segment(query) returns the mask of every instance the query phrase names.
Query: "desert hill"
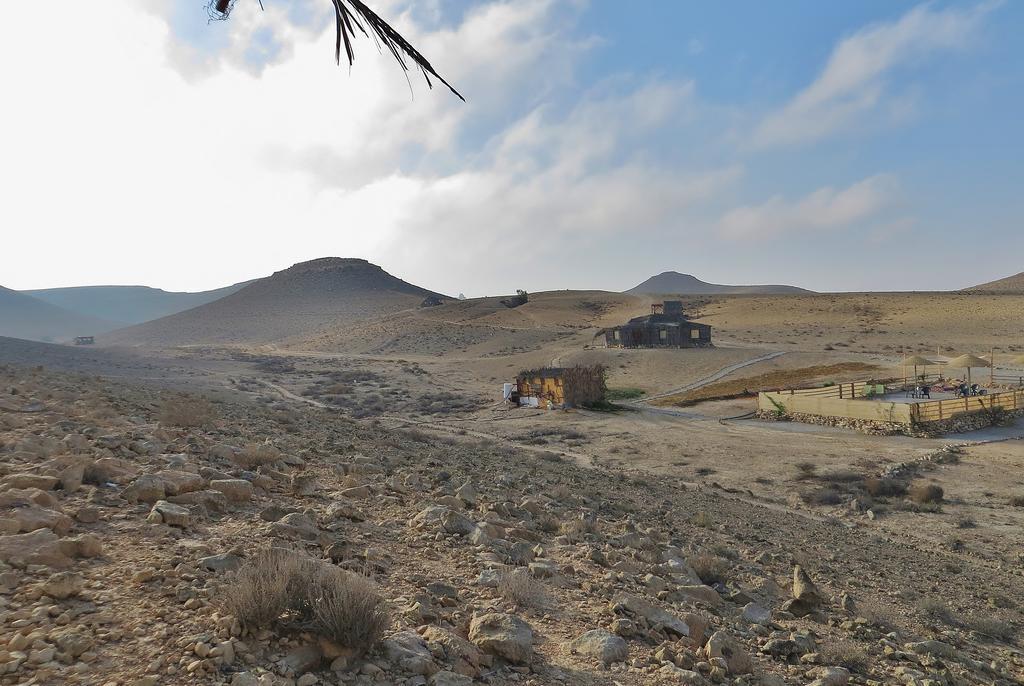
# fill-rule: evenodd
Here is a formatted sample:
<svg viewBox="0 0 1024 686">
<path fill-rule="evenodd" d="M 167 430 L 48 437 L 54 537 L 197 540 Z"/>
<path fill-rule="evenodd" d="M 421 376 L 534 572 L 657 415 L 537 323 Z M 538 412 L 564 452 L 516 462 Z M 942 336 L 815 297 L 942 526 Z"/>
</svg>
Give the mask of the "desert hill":
<svg viewBox="0 0 1024 686">
<path fill-rule="evenodd" d="M 650 278 L 625 292 L 632 294 L 693 294 L 697 295 L 758 294 L 812 293 L 810 291 L 795 286 L 783 285 L 757 285 L 741 286 L 714 284 L 705 282 L 689 274 L 684 274 L 673 271 L 667 271 Z"/>
<path fill-rule="evenodd" d="M 975 286 L 963 290 L 970 291 L 978 291 L 998 293 L 1024 293 L 1024 272 L 1022 272 L 1006 278 Z"/>
<path fill-rule="evenodd" d="M 312 334 L 321 329 L 346 326 L 356 321 L 419 306 L 427 296 L 446 297 L 406 282 L 387 273 L 383 269 L 364 260 L 330 257 L 301 263 L 249 284 L 231 295 L 189 310 L 114 332 L 103 339 L 103 343 L 131 345 L 183 345 L 213 343 L 230 344 L 262 344 L 281 341 L 285 338 Z"/>
<path fill-rule="evenodd" d="M 94 317 L 82 315 L 51 304 L 25 294 L 0 286 L 0 336 L 40 341 L 65 341 L 79 335 L 94 335 L 116 328 L 116 323 Z"/>
<path fill-rule="evenodd" d="M 622 321 L 647 310 L 647 301 L 634 296 L 600 291 L 554 291 L 530 294 L 528 303 L 512 308 L 502 304 L 503 296 L 451 301 L 435 307 L 411 309 L 363 321 L 353 326 L 329 327 L 310 335 L 295 336 L 285 342 L 292 349 L 318 351 L 417 354 L 437 354 L 466 353 L 485 356 L 501 355 L 532 350 L 571 337 L 581 346 L 591 342 L 594 329 Z"/>
<path fill-rule="evenodd" d="M 252 281 L 248 281 L 221 288 L 199 292 L 172 292 L 146 286 L 102 285 L 44 289 L 23 291 L 23 293 L 82 315 L 96 317 L 115 323 L 119 327 L 150 321 L 208 303 L 236 292 Z"/>
</svg>

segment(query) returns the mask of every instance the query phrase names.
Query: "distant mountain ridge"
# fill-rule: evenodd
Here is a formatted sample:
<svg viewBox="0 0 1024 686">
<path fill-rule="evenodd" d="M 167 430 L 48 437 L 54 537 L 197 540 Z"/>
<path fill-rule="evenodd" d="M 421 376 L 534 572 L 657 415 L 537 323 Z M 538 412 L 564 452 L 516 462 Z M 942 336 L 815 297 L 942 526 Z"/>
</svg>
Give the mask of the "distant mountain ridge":
<svg viewBox="0 0 1024 686">
<path fill-rule="evenodd" d="M 22 293 L 0 286 L 0 336 L 47 342 L 60 342 L 67 341 L 77 336 L 86 336 L 99 334 L 117 327 L 116 323 L 99 318 L 79 314 Z"/>
<path fill-rule="evenodd" d="M 714 284 L 702 281 L 694 276 L 673 271 L 667 271 L 652 277 L 625 292 L 629 294 L 665 294 L 698 295 L 755 294 L 786 294 L 813 293 L 813 291 L 789 285 L 757 285 L 741 286 Z"/>
<path fill-rule="evenodd" d="M 271 343 L 346 323 L 419 306 L 428 295 L 444 300 L 448 297 L 406 282 L 363 259 L 329 257 L 303 262 L 264 278 L 253 281 L 236 292 L 209 303 L 162 318 L 116 331 L 102 338 L 102 343 L 134 345 L 163 345 Z"/>
<path fill-rule="evenodd" d="M 252 281 L 247 281 L 217 289 L 198 292 L 172 292 L 146 286 L 104 285 L 29 290 L 22 293 L 84 316 L 95 317 L 115 323 L 114 329 L 156 319 L 208 303 L 236 292 Z"/>
<path fill-rule="evenodd" d="M 994 281 L 964 289 L 966 291 L 978 291 L 996 293 L 1024 293 L 1024 271 L 1015 275 Z"/>
</svg>

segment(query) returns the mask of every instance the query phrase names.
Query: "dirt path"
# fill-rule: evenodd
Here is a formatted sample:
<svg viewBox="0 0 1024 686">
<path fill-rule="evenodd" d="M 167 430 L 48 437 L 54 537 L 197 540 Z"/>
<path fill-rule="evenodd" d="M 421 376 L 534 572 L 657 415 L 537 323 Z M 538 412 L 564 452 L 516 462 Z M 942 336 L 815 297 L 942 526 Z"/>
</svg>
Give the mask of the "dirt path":
<svg viewBox="0 0 1024 686">
<path fill-rule="evenodd" d="M 724 367 L 713 374 L 702 379 L 684 386 L 660 393 L 647 396 L 643 398 L 626 404 L 636 407 L 640 407 L 653 400 L 692 391 L 720 380 L 725 377 L 740 369 L 777 358 L 787 353 L 775 351 L 755 358 Z"/>
</svg>

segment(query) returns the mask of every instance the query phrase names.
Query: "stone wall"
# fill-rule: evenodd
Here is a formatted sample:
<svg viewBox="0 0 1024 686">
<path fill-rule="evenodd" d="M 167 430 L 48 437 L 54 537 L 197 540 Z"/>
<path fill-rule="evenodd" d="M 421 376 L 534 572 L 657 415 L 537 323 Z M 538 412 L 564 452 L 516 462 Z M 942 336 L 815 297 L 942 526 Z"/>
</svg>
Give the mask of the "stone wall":
<svg viewBox="0 0 1024 686">
<path fill-rule="evenodd" d="M 992 426 L 1000 420 L 1010 420 L 1024 415 L 1024 410 L 1003 412 L 996 420 L 990 412 L 980 412 L 959 415 L 950 419 L 913 425 L 901 423 L 839 417 L 793 412 L 788 412 L 782 415 L 774 411 L 759 410 L 755 415 L 760 419 L 767 421 L 792 421 L 814 425 L 829 426 L 852 429 L 864 433 L 876 435 L 906 435 L 918 437 L 931 437 L 951 433 L 964 433 Z"/>
</svg>

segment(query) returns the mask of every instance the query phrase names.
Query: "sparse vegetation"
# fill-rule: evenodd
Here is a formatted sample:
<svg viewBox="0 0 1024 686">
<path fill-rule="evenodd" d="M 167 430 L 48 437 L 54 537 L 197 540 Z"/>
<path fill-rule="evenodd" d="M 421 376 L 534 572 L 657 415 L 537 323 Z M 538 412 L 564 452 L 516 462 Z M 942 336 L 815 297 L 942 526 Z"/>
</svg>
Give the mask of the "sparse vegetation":
<svg viewBox="0 0 1024 686">
<path fill-rule="evenodd" d="M 282 456 L 280 450 L 273 445 L 268 443 L 255 443 L 246 446 L 234 454 L 231 459 L 236 464 L 244 469 L 253 470 L 261 466 L 271 465 L 281 460 Z"/>
<path fill-rule="evenodd" d="M 928 484 L 920 482 L 913 483 L 908 491 L 911 501 L 919 505 L 942 503 L 944 496 L 944 492 L 942 488 L 935 484 Z"/>
<path fill-rule="evenodd" d="M 207 399 L 196 397 L 192 398 L 168 398 L 161 404 L 158 415 L 158 420 L 161 425 L 182 428 L 189 428 L 212 427 L 217 417 L 216 409 Z"/>
<path fill-rule="evenodd" d="M 543 583 L 532 577 L 526 569 L 518 568 L 502 575 L 497 590 L 499 596 L 518 607 L 538 609 L 552 607 L 552 597 Z"/>
<path fill-rule="evenodd" d="M 361 654 L 378 642 L 387 626 L 388 618 L 384 601 L 371 581 L 363 577 L 287 550 L 271 548 L 257 554 L 229 578 L 221 595 L 221 603 L 226 611 L 237 618 L 245 627 L 256 629 L 292 622 L 344 647 Z"/>
<path fill-rule="evenodd" d="M 820 650 L 820 659 L 823 664 L 841 666 L 853 672 L 864 673 L 873 661 L 861 645 L 853 641 L 839 641 L 823 645 Z"/>
<path fill-rule="evenodd" d="M 729 568 L 727 560 L 705 553 L 689 558 L 688 563 L 704 584 L 724 583 L 727 579 L 727 575 Z"/>
</svg>

